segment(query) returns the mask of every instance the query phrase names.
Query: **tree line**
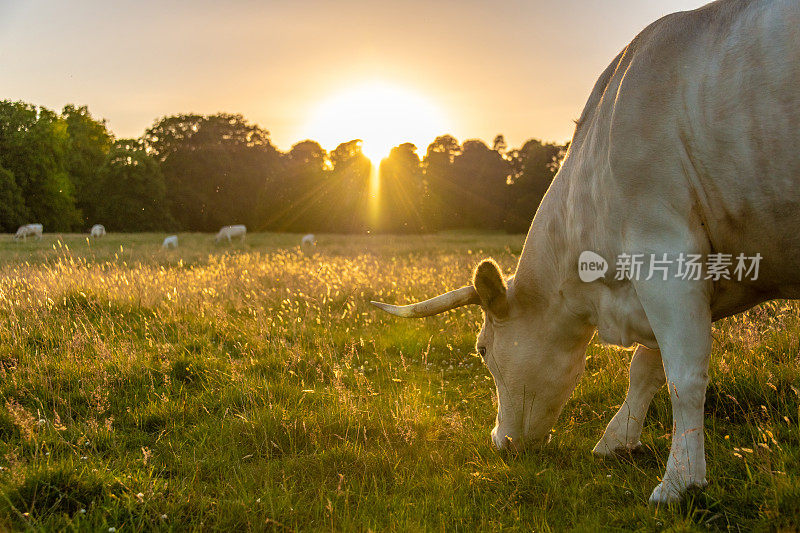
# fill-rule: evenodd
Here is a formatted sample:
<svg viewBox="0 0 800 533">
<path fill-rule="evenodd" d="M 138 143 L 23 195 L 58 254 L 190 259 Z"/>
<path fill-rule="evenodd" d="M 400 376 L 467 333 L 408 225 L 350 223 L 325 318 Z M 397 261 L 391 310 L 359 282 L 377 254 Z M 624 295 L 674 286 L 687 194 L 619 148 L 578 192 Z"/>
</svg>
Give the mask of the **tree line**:
<svg viewBox="0 0 800 533">
<path fill-rule="evenodd" d="M 67 105 L 60 113 L 27 103 L 2 100 L 0 104 L 0 229 L 8 232 L 27 222 L 41 222 L 48 231 L 84 231 L 94 223 L 103 223 L 109 231 L 214 231 L 226 224 L 245 224 L 255 231 L 416 233 L 455 229 L 526 231 L 538 205 L 565 154 L 566 146 L 531 139 L 517 149 L 508 149 L 501 134 L 489 146 L 481 140 L 458 141 L 450 135 L 438 136 L 422 154 L 413 143 L 400 144 L 375 166 L 362 152 L 360 139 L 345 142 L 329 152 L 312 140 L 301 141 L 283 153 L 271 143 L 268 132 L 237 114 L 182 114 L 160 118 L 137 139 L 117 139 L 103 121 L 93 118 L 86 106 Z"/>
</svg>

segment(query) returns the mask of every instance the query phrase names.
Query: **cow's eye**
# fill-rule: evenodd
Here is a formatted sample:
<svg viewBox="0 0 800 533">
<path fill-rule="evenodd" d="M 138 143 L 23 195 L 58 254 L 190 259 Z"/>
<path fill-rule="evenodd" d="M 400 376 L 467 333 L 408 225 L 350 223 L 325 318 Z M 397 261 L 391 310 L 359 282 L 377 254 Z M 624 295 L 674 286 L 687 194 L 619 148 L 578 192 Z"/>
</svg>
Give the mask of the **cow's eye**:
<svg viewBox="0 0 800 533">
<path fill-rule="evenodd" d="M 481 357 L 485 359 L 486 355 L 486 347 L 480 346 L 482 347 L 478 347 L 478 351 Z"/>
</svg>

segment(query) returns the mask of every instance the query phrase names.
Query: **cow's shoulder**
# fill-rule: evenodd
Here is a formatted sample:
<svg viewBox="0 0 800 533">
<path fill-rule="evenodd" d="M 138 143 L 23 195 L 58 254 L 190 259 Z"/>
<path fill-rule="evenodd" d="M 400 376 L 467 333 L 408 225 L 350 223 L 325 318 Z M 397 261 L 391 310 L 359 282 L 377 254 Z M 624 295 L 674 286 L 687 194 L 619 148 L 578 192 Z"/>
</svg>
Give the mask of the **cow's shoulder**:
<svg viewBox="0 0 800 533">
<path fill-rule="evenodd" d="M 676 69 L 683 63 L 682 56 L 689 54 L 695 46 L 706 46 L 706 40 L 720 34 L 748 9 L 753 7 L 750 3 L 742 0 L 718 0 L 695 10 L 672 13 L 657 20 L 646 27 L 619 53 L 598 78 L 576 124 L 575 139 L 585 130 L 593 120 L 601 120 L 609 115 L 602 113 L 602 107 L 613 107 L 624 81 L 625 90 L 634 89 L 648 94 L 670 88 L 663 76 Z"/>
</svg>

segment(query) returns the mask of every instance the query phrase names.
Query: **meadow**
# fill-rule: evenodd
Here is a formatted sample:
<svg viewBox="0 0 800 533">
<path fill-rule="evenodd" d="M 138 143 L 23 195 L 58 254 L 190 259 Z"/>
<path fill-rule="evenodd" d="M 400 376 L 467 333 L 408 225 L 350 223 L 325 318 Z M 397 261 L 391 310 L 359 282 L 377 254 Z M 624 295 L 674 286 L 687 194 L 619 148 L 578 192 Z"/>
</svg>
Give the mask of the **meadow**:
<svg viewBox="0 0 800 533">
<path fill-rule="evenodd" d="M 492 378 L 473 349 L 482 315 L 471 307 L 423 320 L 404 320 L 383 314 L 369 305 L 371 298 L 395 303 L 425 298 L 467 283 L 477 261 L 491 255 L 511 274 L 523 244 L 523 235 L 449 233 L 431 236 L 320 236 L 314 255 L 300 254 L 298 234 L 255 234 L 242 243 L 215 245 L 210 234 L 181 234 L 179 250 L 160 250 L 161 234 L 111 234 L 96 242 L 83 235 L 46 236 L 41 242 L 14 243 L 7 235 L 0 242 L 0 529 L 113 531 L 168 530 L 539 530 L 796 530 L 800 521 L 800 373 L 798 366 L 799 304 L 774 301 L 715 325 L 710 387 L 706 404 L 706 435 L 710 485 L 678 506 L 656 509 L 646 504 L 668 457 L 671 420 L 667 391 L 659 392 L 648 414 L 641 452 L 607 460 L 589 453 L 624 397 L 630 353 L 591 342 L 584 376 L 545 445 L 516 457 L 500 457 L 488 443 L 496 411 Z"/>
</svg>

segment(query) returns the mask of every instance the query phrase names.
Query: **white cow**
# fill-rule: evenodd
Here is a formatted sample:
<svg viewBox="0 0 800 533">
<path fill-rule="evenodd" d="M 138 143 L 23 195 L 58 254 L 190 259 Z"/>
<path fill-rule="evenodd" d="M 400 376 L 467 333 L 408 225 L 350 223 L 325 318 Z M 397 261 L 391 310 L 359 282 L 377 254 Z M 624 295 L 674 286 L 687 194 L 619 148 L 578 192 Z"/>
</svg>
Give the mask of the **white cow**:
<svg viewBox="0 0 800 533">
<path fill-rule="evenodd" d="M 301 238 L 301 249 L 305 250 L 309 249 L 317 244 L 314 234 L 307 234 Z"/>
<path fill-rule="evenodd" d="M 242 225 L 231 225 L 227 226 L 223 226 L 219 231 L 215 238 L 215 242 L 218 242 L 226 237 L 230 244 L 232 238 L 240 236 L 242 241 L 246 240 L 245 239 L 246 233 L 246 226 Z"/>
<path fill-rule="evenodd" d="M 100 224 L 96 224 L 91 228 L 90 233 L 91 237 L 98 238 L 102 237 L 106 235 L 106 230 L 104 226 Z"/>
<path fill-rule="evenodd" d="M 706 485 L 703 416 L 713 322 L 772 298 L 800 298 L 800 31 L 800 2 L 793 0 L 720 0 L 697 10 L 670 15 L 649 26 L 625 48 L 599 78 L 578 121 L 567 157 L 535 214 L 515 274 L 506 281 L 493 261 L 478 265 L 471 285 L 421 303 L 401 307 L 377 303 L 380 308 L 406 318 L 426 316 L 469 304 L 481 304 L 486 318 L 476 344 L 496 382 L 499 404 L 492 440 L 497 447 L 517 449 L 545 438 L 583 372 L 585 347 L 596 331 L 606 343 L 637 347 L 631 361 L 628 395 L 594 449 L 599 455 L 639 446 L 643 420 L 654 393 L 667 381 L 674 420 L 671 449 L 662 481 L 651 494 L 651 503 L 674 502 L 691 486 Z M 621 270 L 605 273 L 598 255 Z M 719 275 L 719 259 L 730 262 L 729 274 Z M 702 271 L 687 275 L 692 256 Z M 736 271 L 743 257 L 749 272 Z M 628 268 L 638 259 L 642 272 Z"/>
<path fill-rule="evenodd" d="M 173 248 L 177 248 L 178 246 L 178 236 L 176 235 L 172 235 L 165 238 L 162 244 L 162 248 L 166 249 Z"/>
<path fill-rule="evenodd" d="M 19 227 L 13 238 L 16 240 L 21 240 L 26 241 L 28 236 L 35 236 L 38 241 L 42 239 L 43 228 L 43 224 L 26 224 Z"/>
</svg>

